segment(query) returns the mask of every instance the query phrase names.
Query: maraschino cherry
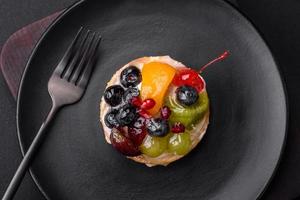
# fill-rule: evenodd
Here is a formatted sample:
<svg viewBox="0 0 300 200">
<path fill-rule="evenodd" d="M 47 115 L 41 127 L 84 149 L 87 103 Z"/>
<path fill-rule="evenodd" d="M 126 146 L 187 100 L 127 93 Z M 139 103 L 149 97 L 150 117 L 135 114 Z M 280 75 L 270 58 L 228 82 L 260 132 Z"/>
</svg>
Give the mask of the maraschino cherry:
<svg viewBox="0 0 300 200">
<path fill-rule="evenodd" d="M 179 69 L 175 76 L 173 80 L 173 84 L 176 86 L 179 86 L 186 85 L 194 87 L 198 92 L 201 92 L 202 91 L 204 87 L 204 82 L 200 75 L 209 65 L 211 65 L 216 62 L 220 61 L 224 59 L 229 56 L 229 51 L 225 51 L 225 52 L 205 65 L 199 70 L 199 72 L 196 71 L 190 68 L 185 68 Z"/>
</svg>

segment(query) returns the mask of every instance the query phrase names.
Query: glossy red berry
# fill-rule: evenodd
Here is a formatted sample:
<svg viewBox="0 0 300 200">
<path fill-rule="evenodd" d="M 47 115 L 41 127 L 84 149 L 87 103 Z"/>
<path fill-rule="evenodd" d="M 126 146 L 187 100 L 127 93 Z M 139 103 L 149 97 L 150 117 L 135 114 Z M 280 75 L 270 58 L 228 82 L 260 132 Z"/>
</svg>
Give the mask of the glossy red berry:
<svg viewBox="0 0 300 200">
<path fill-rule="evenodd" d="M 136 156 L 141 154 L 137 146 L 127 137 L 119 130 L 115 128 L 112 128 L 111 131 L 110 138 L 112 146 L 116 149 L 123 154 L 127 156 Z"/>
<path fill-rule="evenodd" d="M 133 142 L 134 144 L 138 146 L 141 145 L 144 139 L 147 134 L 147 131 L 146 133 L 145 127 L 140 128 L 130 127 L 128 129 L 128 133 L 129 137 Z"/>
<path fill-rule="evenodd" d="M 185 131 L 185 127 L 182 123 L 178 122 L 176 122 L 176 124 L 175 122 L 171 128 L 171 131 L 174 133 L 183 133 Z"/>
<path fill-rule="evenodd" d="M 186 85 L 194 87 L 198 92 L 201 92 L 203 90 L 204 86 L 204 82 L 202 78 L 200 76 L 195 70 L 189 68 L 179 69 L 173 80 L 173 84 L 176 86 L 179 86 Z"/>
<path fill-rule="evenodd" d="M 142 109 L 138 111 L 139 115 L 147 119 L 151 118 L 151 116 L 146 110 L 142 110 Z"/>
<path fill-rule="evenodd" d="M 140 98 L 138 97 L 133 97 L 131 100 L 131 104 L 134 106 L 139 108 L 142 104 L 142 102 Z"/>
<path fill-rule="evenodd" d="M 148 110 L 154 107 L 156 103 L 153 99 L 145 99 L 142 103 L 140 107 L 140 108 L 144 110 Z"/>
<path fill-rule="evenodd" d="M 167 118 L 168 120 L 171 114 L 171 109 L 167 106 L 163 106 L 165 107 L 161 108 L 161 116 L 162 118 L 167 120 Z"/>
</svg>

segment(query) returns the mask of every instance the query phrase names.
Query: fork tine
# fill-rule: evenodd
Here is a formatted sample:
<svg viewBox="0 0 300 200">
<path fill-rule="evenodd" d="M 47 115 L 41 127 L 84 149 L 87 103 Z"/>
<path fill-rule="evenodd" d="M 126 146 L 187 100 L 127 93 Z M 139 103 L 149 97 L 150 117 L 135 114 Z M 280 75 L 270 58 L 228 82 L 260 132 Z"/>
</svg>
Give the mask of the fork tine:
<svg viewBox="0 0 300 200">
<path fill-rule="evenodd" d="M 81 77 L 79 80 L 77 85 L 80 87 L 84 88 L 86 87 L 90 77 L 94 64 L 94 63 L 96 59 L 96 53 L 102 38 L 101 36 L 98 36 L 93 47 L 91 49 L 87 63 L 84 69 L 83 70 Z"/>
<path fill-rule="evenodd" d="M 77 33 L 75 37 L 69 46 L 63 57 L 54 71 L 54 73 L 56 73 L 60 76 L 64 70 L 74 49 L 74 47 L 79 37 L 80 36 L 83 29 L 83 27 L 80 27 L 80 28 Z"/>
<path fill-rule="evenodd" d="M 73 74 L 70 82 L 75 84 L 80 74 L 80 72 L 81 72 L 84 65 L 89 57 L 88 53 L 89 53 L 95 38 L 96 34 L 95 31 L 92 36 L 92 38 L 89 42 L 87 46 L 84 50 L 83 54 L 79 63 L 75 70 L 75 72 Z"/>
<path fill-rule="evenodd" d="M 79 45 L 77 49 L 76 48 L 76 52 L 72 59 L 70 63 L 66 68 L 64 71 L 65 71 L 62 77 L 63 78 L 67 80 L 69 80 L 70 77 L 79 58 L 82 53 L 82 52 L 86 47 L 89 35 L 90 35 L 90 30 L 88 30 L 85 35 L 83 39 L 81 40 Z"/>
</svg>

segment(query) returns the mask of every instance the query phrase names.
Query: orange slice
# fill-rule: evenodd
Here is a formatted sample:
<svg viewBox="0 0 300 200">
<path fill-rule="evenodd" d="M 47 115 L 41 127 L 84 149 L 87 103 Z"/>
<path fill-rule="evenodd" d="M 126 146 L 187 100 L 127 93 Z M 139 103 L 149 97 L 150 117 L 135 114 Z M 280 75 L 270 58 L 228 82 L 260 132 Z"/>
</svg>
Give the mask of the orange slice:
<svg viewBox="0 0 300 200">
<path fill-rule="evenodd" d="M 149 99 L 149 98 L 153 99 L 156 103 L 154 107 L 147 111 L 152 115 L 154 115 L 159 112 L 160 109 L 163 103 L 164 97 L 167 91 L 169 86 L 171 83 L 176 72 L 176 69 L 174 68 L 170 65 L 164 63 L 156 62 L 151 62 L 144 65 L 142 69 L 142 75 L 141 96 L 142 100 Z"/>
</svg>

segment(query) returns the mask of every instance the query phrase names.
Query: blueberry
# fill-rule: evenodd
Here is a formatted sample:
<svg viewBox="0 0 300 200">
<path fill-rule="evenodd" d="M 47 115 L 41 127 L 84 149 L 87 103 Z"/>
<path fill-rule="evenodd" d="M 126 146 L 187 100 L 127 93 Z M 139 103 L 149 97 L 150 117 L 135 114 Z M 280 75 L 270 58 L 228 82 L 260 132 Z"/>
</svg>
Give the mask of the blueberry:
<svg viewBox="0 0 300 200">
<path fill-rule="evenodd" d="M 140 94 L 138 89 L 136 88 L 128 88 L 125 92 L 123 96 L 123 98 L 124 102 L 129 103 L 132 98 L 134 97 L 138 97 L 139 95 Z"/>
<path fill-rule="evenodd" d="M 185 85 L 181 86 L 176 89 L 176 97 L 180 104 L 187 106 L 190 106 L 196 103 L 199 97 L 197 90 L 193 87 Z"/>
<path fill-rule="evenodd" d="M 107 103 L 113 107 L 118 105 L 122 102 L 122 98 L 124 93 L 124 89 L 119 85 L 112 85 L 105 90 L 104 94 L 104 98 Z"/>
<path fill-rule="evenodd" d="M 120 125 L 121 126 L 126 126 L 131 124 L 137 117 L 137 109 L 133 106 L 130 104 L 125 104 L 118 109 L 118 113 L 116 115 L 116 119 Z"/>
<path fill-rule="evenodd" d="M 162 137 L 168 134 L 169 130 L 169 125 L 167 120 L 160 118 L 151 118 L 146 122 L 146 126 L 147 130 L 150 135 L 155 136 Z"/>
<path fill-rule="evenodd" d="M 140 116 L 138 117 L 137 118 L 131 126 L 138 129 L 142 129 L 144 126 L 146 122 L 146 119 L 144 117 Z"/>
<path fill-rule="evenodd" d="M 119 125 L 119 124 L 116 119 L 116 114 L 119 112 L 116 110 L 112 110 L 106 114 L 104 120 L 105 123 L 108 128 L 118 127 Z"/>
<path fill-rule="evenodd" d="M 123 86 L 127 88 L 130 87 L 134 87 L 138 85 L 141 82 L 142 78 L 140 70 L 136 67 L 134 66 L 130 66 L 128 67 L 122 71 L 120 77 L 120 81 Z"/>
</svg>

